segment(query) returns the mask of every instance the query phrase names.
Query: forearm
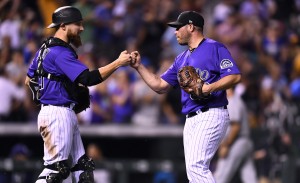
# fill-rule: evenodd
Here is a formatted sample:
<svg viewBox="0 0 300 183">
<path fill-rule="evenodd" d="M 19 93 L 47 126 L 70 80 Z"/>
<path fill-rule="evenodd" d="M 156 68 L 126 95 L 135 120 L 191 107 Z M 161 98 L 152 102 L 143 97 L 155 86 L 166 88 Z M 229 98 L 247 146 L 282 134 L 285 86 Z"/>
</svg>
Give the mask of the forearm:
<svg viewBox="0 0 300 183">
<path fill-rule="evenodd" d="M 98 68 L 98 70 L 101 76 L 103 81 L 107 79 L 112 73 L 120 67 L 122 66 L 118 63 L 118 60 L 116 60 L 111 63 L 105 66 Z"/>
<path fill-rule="evenodd" d="M 170 87 L 167 83 L 158 76 L 155 74 L 151 72 L 146 68 L 142 65 L 140 65 L 137 69 L 138 72 L 147 85 L 154 91 L 160 94 L 165 93 L 167 92 Z"/>
<path fill-rule="evenodd" d="M 238 83 L 239 83 L 241 79 L 241 75 L 239 74 L 237 75 L 229 75 L 223 78 L 222 78 L 216 82 L 206 85 L 206 83 L 203 87 L 203 93 L 211 93 L 215 91 L 225 90 L 232 87 Z"/>
<path fill-rule="evenodd" d="M 120 64 L 118 64 L 118 60 L 115 61 L 107 65 L 91 71 L 86 70 L 81 73 L 76 80 L 78 82 L 86 86 L 92 86 L 98 84 L 102 82 L 110 76 L 114 71 L 120 67 Z"/>
</svg>

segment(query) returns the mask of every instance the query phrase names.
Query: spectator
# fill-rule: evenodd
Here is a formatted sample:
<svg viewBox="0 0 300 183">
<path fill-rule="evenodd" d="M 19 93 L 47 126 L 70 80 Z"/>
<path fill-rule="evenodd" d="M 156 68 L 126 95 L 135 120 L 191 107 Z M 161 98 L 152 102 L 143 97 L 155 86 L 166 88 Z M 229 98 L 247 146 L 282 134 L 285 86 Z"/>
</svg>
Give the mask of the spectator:
<svg viewBox="0 0 300 183">
<path fill-rule="evenodd" d="M 86 151 L 88 156 L 92 158 L 95 162 L 96 163 L 96 167 L 94 171 L 94 178 L 95 182 L 104 183 L 111 183 L 112 181 L 111 175 L 109 171 L 103 168 L 99 168 L 99 166 L 102 162 L 104 159 L 104 157 L 101 149 L 98 145 L 94 143 L 90 143 L 89 145 L 88 143 L 87 149 Z"/>
<path fill-rule="evenodd" d="M 13 81 L 9 80 L 7 76 L 6 75 L 5 71 L 0 69 L 0 89 L 1 93 L 0 98 L 1 103 L 0 108 L 0 120 L 1 122 L 10 121 L 13 119 L 11 115 L 12 110 L 14 106 L 14 100 L 19 101 L 23 101 L 25 97 L 25 91 L 23 87 L 20 87 L 16 85 Z"/>
<path fill-rule="evenodd" d="M 133 113 L 132 94 L 132 85 L 129 77 L 128 70 L 127 68 L 120 68 L 115 74 L 113 79 L 109 81 L 108 86 L 108 91 L 110 96 L 111 96 L 113 111 L 113 116 L 112 121 L 115 123 L 130 123 L 131 118 Z"/>
<path fill-rule="evenodd" d="M 79 0 L 74 3 L 73 6 L 79 9 L 81 12 L 85 22 L 85 28 L 84 32 L 81 33 L 82 43 L 83 41 L 83 45 L 82 47 L 84 52 L 88 52 L 92 51 L 93 33 L 93 11 L 93 4 L 91 1 L 87 0 Z"/>
<path fill-rule="evenodd" d="M 143 15 L 143 20 L 142 24 L 139 28 L 138 27 L 139 31 L 137 35 L 137 43 L 136 41 L 137 46 L 136 46 L 143 56 L 148 58 L 153 66 L 154 66 L 155 70 L 157 70 L 159 65 L 158 60 L 159 60 L 159 56 L 162 50 L 160 42 L 164 32 L 166 28 L 164 22 L 162 22 L 156 19 L 156 14 L 155 9 L 147 7 L 145 6 L 145 11 Z M 147 1 L 150 2 L 152 1 Z"/>
<path fill-rule="evenodd" d="M 11 183 L 25 183 L 34 182 L 34 173 L 30 171 L 15 171 L 4 174 L 0 174 L 0 182 Z M 31 153 L 26 145 L 21 143 L 19 144 L 15 144 L 12 148 L 10 152 L 10 157 L 14 163 L 15 164 L 21 164 L 25 162 L 31 157 Z"/>
<path fill-rule="evenodd" d="M 132 123 L 138 125 L 148 126 L 152 126 L 158 124 L 160 121 L 159 117 L 160 111 L 160 96 L 158 96 L 155 92 L 150 89 L 140 76 L 138 76 L 138 79 L 134 82 L 133 87 L 133 91 L 132 96 L 133 102 L 135 109 L 132 118 Z M 145 65 L 149 70 L 154 71 L 154 69 L 149 62 L 143 62 Z"/>
<path fill-rule="evenodd" d="M 229 15 L 233 13 L 235 10 L 234 4 L 235 6 L 235 4 L 233 0 L 220 0 L 213 9 L 213 15 L 212 13 L 213 20 L 213 24 L 216 25 L 220 24 L 221 23 L 227 19 Z"/>
<path fill-rule="evenodd" d="M 24 75 L 26 75 L 27 66 L 25 65 L 22 51 L 20 50 L 14 50 L 12 54 L 12 60 L 7 64 L 6 65 L 5 69 L 9 79 L 15 83 L 15 84 L 19 86 L 23 86 L 23 80 Z"/>
<path fill-rule="evenodd" d="M 100 85 L 95 86 L 94 90 L 91 91 L 92 98 L 91 99 L 91 124 L 101 124 L 109 122 L 112 120 L 112 114 L 113 112 L 112 107 L 112 103 L 111 99 L 107 90 L 107 82 L 104 82 Z"/>
</svg>

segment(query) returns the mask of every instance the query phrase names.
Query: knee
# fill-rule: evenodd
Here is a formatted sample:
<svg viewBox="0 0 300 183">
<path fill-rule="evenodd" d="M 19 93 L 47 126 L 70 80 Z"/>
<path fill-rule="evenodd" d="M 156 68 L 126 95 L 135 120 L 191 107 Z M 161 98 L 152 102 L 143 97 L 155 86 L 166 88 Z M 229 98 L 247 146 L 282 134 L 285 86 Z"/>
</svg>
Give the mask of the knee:
<svg viewBox="0 0 300 183">
<path fill-rule="evenodd" d="M 188 177 L 191 183 L 192 182 L 199 182 L 199 180 L 206 179 L 212 179 L 211 176 L 212 178 L 211 172 L 208 167 L 202 164 L 198 164 L 194 163 L 196 164 L 187 164 L 186 169 Z"/>
<path fill-rule="evenodd" d="M 46 165 L 45 168 L 55 171 L 55 173 L 50 173 L 49 175 L 40 177 L 37 179 L 45 179 L 47 183 L 62 183 L 62 181 L 68 177 L 70 173 L 70 168 L 67 162 L 67 160 L 62 160 L 64 161 L 61 161 L 54 163 L 50 165 Z"/>
<path fill-rule="evenodd" d="M 72 172 L 77 171 L 83 171 L 79 176 L 79 183 L 94 183 L 94 181 L 93 170 L 95 169 L 95 165 L 93 160 L 87 156 L 85 155 L 84 155 L 79 158 L 77 163 L 71 170 Z"/>
</svg>

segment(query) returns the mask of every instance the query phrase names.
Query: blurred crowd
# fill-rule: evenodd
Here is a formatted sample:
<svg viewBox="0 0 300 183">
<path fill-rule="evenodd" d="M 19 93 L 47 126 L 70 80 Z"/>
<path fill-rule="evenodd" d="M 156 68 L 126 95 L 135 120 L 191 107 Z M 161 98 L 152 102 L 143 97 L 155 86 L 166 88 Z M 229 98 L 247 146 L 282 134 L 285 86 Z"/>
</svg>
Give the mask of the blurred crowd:
<svg viewBox="0 0 300 183">
<path fill-rule="evenodd" d="M 162 73 L 172 64 L 174 57 L 186 48 L 178 44 L 174 35 L 174 28 L 167 27 L 166 23 L 175 20 L 180 12 L 187 10 L 194 10 L 202 13 L 205 19 L 204 35 L 225 44 L 238 64 L 243 75 L 242 82 L 235 87 L 235 92 L 243 98 L 247 106 L 255 147 L 254 157 L 256 161 L 258 174 L 262 179 L 270 177 L 279 177 L 291 183 L 296 179 L 297 160 L 300 150 L 300 15 L 300 0 L 162 0 L 59 0 L 55 1 L 39 0 L 30 0 L 26 1 L 16 0 L 1 0 L 0 7 L 0 123 L 18 122 L 25 123 L 35 122 L 39 108 L 32 101 L 30 90 L 24 84 L 24 80 L 28 66 L 43 40 L 52 34 L 51 29 L 44 29 L 51 21 L 52 12 L 58 7 L 64 5 L 72 5 L 80 9 L 84 17 L 84 31 L 81 35 L 83 46 L 78 49 L 79 59 L 91 69 L 100 67 L 116 59 L 121 50 L 138 50 L 142 56 L 142 62 L 156 73 Z M 176 89 L 166 95 L 158 95 L 148 88 L 131 67 L 124 67 L 115 72 L 108 80 L 99 85 L 90 88 L 91 94 L 91 108 L 79 114 L 81 125 L 91 125 L 112 123 L 141 125 L 148 126 L 159 124 L 172 125 L 183 125 L 185 117 L 181 114 L 180 97 L 180 91 Z M 275 168 L 278 163 L 284 167 L 279 171 Z"/>
</svg>

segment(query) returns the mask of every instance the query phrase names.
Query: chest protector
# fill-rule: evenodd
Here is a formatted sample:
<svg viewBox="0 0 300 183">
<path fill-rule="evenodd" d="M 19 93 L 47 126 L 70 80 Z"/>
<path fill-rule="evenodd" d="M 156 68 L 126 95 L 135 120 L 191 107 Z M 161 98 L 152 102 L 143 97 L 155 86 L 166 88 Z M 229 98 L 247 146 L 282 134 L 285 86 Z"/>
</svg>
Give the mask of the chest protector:
<svg viewBox="0 0 300 183">
<path fill-rule="evenodd" d="M 68 94 L 72 100 L 76 101 L 76 106 L 72 109 L 74 110 L 76 114 L 81 112 L 87 108 L 90 107 L 90 96 L 88 87 L 83 85 L 82 84 L 77 82 L 73 82 L 68 78 L 65 76 L 56 76 L 52 74 L 47 72 L 43 67 L 43 55 L 46 49 L 55 46 L 63 46 L 69 48 L 75 55 L 77 59 L 78 57 L 75 51 L 70 45 L 63 41 L 57 38 L 51 37 L 50 36 L 43 44 L 40 50 L 38 57 L 38 66 L 33 78 L 32 77 L 29 83 L 29 87 L 32 93 L 33 100 L 37 105 L 41 104 L 40 100 L 41 96 L 41 86 L 38 81 L 39 78 L 44 77 L 54 81 L 61 82 Z"/>
</svg>

